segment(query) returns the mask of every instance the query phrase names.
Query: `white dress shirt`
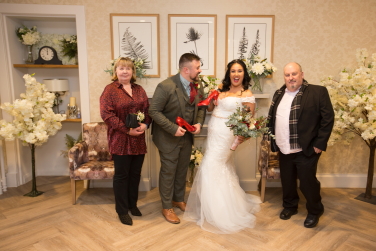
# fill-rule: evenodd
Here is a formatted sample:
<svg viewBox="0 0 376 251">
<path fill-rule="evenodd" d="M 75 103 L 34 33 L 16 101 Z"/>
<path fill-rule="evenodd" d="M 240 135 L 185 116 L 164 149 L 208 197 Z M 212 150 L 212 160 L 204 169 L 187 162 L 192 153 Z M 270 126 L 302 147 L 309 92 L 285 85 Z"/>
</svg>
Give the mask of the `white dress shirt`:
<svg viewBox="0 0 376 251">
<path fill-rule="evenodd" d="M 276 116 L 275 131 L 276 143 L 280 150 L 284 154 L 289 154 L 299 152 L 303 150 L 301 148 L 295 149 L 290 149 L 290 137 L 289 124 L 289 120 L 291 109 L 291 105 L 297 93 L 299 92 L 300 88 L 296 92 L 291 92 L 286 89 L 284 95 L 277 108 Z"/>
</svg>

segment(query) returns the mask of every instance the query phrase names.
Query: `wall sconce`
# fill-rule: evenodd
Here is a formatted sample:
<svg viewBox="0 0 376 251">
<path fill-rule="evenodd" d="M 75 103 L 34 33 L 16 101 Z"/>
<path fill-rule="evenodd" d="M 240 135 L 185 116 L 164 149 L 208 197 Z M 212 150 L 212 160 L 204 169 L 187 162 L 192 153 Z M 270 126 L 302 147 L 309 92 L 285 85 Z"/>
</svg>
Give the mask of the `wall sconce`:
<svg viewBox="0 0 376 251">
<path fill-rule="evenodd" d="M 66 91 L 70 90 L 69 89 L 68 79 L 44 79 L 43 82 L 49 92 L 54 92 L 55 94 L 54 106 L 57 106 L 55 114 L 56 113 L 60 114 L 61 113 L 65 113 L 64 111 L 60 111 L 59 109 L 59 105 L 62 101 L 60 98 L 60 96 L 64 95 Z"/>
</svg>

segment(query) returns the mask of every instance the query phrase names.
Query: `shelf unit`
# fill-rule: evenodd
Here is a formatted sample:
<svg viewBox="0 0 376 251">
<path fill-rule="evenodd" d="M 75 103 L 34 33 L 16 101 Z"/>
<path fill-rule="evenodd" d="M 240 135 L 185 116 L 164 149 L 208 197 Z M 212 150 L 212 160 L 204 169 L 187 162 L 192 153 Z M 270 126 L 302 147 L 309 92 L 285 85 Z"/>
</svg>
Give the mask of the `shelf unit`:
<svg viewBox="0 0 376 251">
<path fill-rule="evenodd" d="M 61 122 L 77 122 L 81 123 L 83 121 L 80 119 L 67 119 Z"/>
<path fill-rule="evenodd" d="M 78 65 L 48 65 L 32 64 L 13 64 L 13 67 L 18 68 L 78 68 Z"/>
</svg>

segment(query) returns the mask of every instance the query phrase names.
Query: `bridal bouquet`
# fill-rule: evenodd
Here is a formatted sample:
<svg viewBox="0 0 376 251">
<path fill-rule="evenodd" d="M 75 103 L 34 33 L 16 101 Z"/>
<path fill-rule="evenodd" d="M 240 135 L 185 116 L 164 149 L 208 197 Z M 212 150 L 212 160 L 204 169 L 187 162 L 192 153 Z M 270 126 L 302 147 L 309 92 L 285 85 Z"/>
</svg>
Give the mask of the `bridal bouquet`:
<svg viewBox="0 0 376 251">
<path fill-rule="evenodd" d="M 145 78 L 146 71 L 144 66 L 145 62 L 140 58 L 135 59 L 131 58 L 131 60 L 132 60 L 136 70 L 136 77 L 139 78 Z M 116 62 L 121 56 L 110 61 L 110 66 L 104 70 L 105 72 L 110 74 L 111 78 L 113 75 L 114 66 Z"/>
<path fill-rule="evenodd" d="M 270 134 L 269 128 L 266 126 L 268 122 L 266 118 L 262 116 L 258 118 L 253 118 L 251 113 L 246 105 L 242 107 L 238 107 L 234 113 L 230 115 L 227 122 L 225 122 L 226 126 L 230 128 L 233 132 L 234 136 L 242 136 L 246 138 L 255 138 L 261 136 L 266 133 Z M 230 150 L 234 151 L 240 143 L 239 137 L 235 137 L 235 139 L 230 149 Z"/>
<path fill-rule="evenodd" d="M 31 28 L 30 29 L 25 26 L 21 26 L 23 27 L 19 27 L 16 31 L 16 34 L 19 39 L 20 42 L 25 45 L 33 45 L 40 41 L 40 34 L 37 30 L 37 28 L 38 27 L 34 26 Z"/>
<path fill-rule="evenodd" d="M 217 89 L 218 84 L 216 82 L 217 78 L 211 77 L 212 76 L 199 75 L 199 78 L 203 86 L 203 88 L 205 96 L 204 98 L 207 98 L 211 90 L 213 90 Z"/>
<path fill-rule="evenodd" d="M 277 71 L 277 68 L 271 63 L 267 61 L 267 58 L 263 59 L 260 58 L 260 56 L 252 54 L 250 58 L 244 59 L 249 75 L 250 75 L 254 82 L 254 85 L 252 86 L 252 90 L 257 90 L 262 91 L 262 87 L 260 82 L 260 78 L 263 78 L 268 76 Z"/>
</svg>

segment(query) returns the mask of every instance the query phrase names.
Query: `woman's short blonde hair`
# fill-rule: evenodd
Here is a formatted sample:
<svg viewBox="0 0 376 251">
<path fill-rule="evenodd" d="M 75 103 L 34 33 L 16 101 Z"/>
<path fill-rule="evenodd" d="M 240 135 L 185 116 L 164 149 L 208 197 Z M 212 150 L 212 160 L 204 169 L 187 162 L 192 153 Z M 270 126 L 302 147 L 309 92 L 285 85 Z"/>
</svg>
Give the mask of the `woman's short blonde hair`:
<svg viewBox="0 0 376 251">
<path fill-rule="evenodd" d="M 135 66 L 133 62 L 130 58 L 126 57 L 119 57 L 115 63 L 113 69 L 112 81 L 114 81 L 118 80 L 118 78 L 116 72 L 117 67 L 122 66 L 127 67 L 131 67 L 132 69 L 132 76 L 130 81 L 131 83 L 135 83 L 136 81 L 136 71 Z"/>
</svg>

